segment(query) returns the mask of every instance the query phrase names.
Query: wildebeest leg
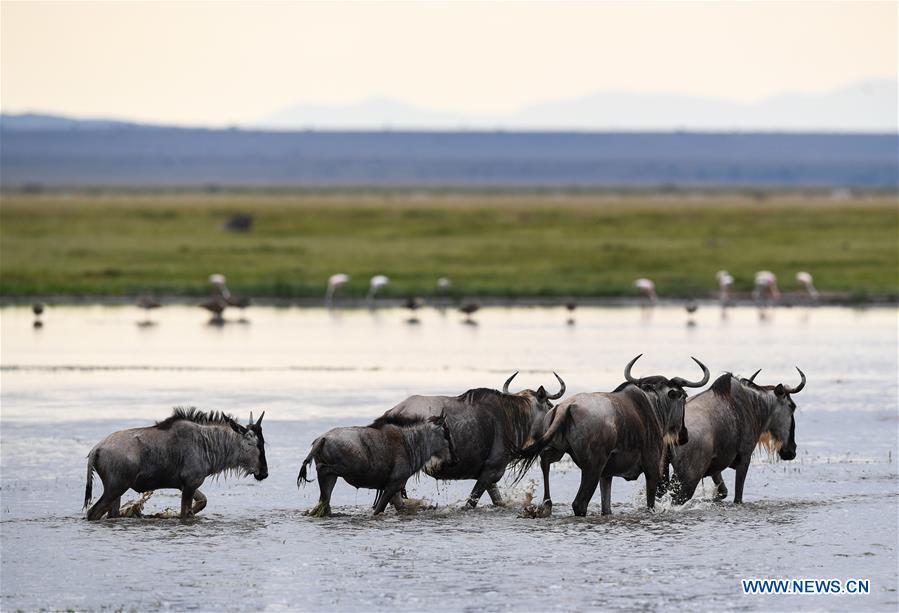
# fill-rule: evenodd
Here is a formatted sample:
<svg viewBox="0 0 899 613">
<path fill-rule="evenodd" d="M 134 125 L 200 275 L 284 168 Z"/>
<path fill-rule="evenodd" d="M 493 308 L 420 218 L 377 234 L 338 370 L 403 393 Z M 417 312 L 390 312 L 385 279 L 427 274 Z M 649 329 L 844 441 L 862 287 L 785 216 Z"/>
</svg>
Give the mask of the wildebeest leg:
<svg viewBox="0 0 899 613">
<path fill-rule="evenodd" d="M 329 473 L 322 473 L 320 470 L 318 479 L 320 490 L 320 496 L 318 504 L 308 514 L 317 517 L 323 517 L 331 515 L 330 500 L 332 492 L 337 480 L 337 476 Z"/>
<path fill-rule="evenodd" d="M 113 501 L 109 510 L 107 514 L 107 518 L 118 518 L 120 515 L 121 499 L 121 495 Z"/>
<path fill-rule="evenodd" d="M 673 502 L 676 504 L 681 505 L 692 499 L 692 498 L 701 478 L 685 475 L 675 475 L 679 478 L 680 485 L 675 491 L 673 497 Z"/>
<path fill-rule="evenodd" d="M 388 485 L 379 499 L 374 511 L 374 515 L 377 515 L 383 512 L 386 508 L 388 504 L 403 488 L 403 484 L 397 485 Z"/>
<path fill-rule="evenodd" d="M 606 476 L 600 478 L 601 504 L 602 508 L 601 512 L 603 515 L 607 515 L 611 514 L 611 496 L 612 476 L 604 477 Z"/>
<path fill-rule="evenodd" d="M 749 469 L 749 462 L 747 462 L 736 467 L 735 490 L 734 504 L 738 504 L 742 503 L 742 499 L 745 480 Z"/>
<path fill-rule="evenodd" d="M 552 507 L 552 502 L 550 492 L 550 470 L 551 464 L 560 460 L 564 454 L 554 449 L 544 451 L 541 455 L 540 464 L 544 482 L 544 491 L 543 502 L 544 506 Z"/>
<path fill-rule="evenodd" d="M 496 482 L 488 487 L 487 492 L 491 499 L 492 504 L 495 506 L 505 506 L 505 505 L 498 487 Z"/>
<path fill-rule="evenodd" d="M 588 504 L 596 490 L 599 480 L 601 471 L 591 467 L 590 469 L 582 469 L 581 481 L 580 486 L 572 506 L 575 516 L 585 516 L 587 511 Z M 609 514 L 604 512 L 602 514 Z"/>
<path fill-rule="evenodd" d="M 712 479 L 716 486 L 715 500 L 723 500 L 727 498 L 728 492 L 721 473 L 720 471 L 714 473 L 711 475 Z"/>
<path fill-rule="evenodd" d="M 395 494 L 389 502 L 393 505 L 397 512 L 404 512 L 406 509 L 405 499 L 403 495 L 403 489 L 401 491 Z"/>
<path fill-rule="evenodd" d="M 192 514 L 196 515 L 206 507 L 207 503 L 207 499 L 205 495 L 197 488 L 193 496 L 194 503 L 192 509 Z"/>
<path fill-rule="evenodd" d="M 485 491 L 489 486 L 496 483 L 502 476 L 505 470 L 505 465 L 498 467 L 486 467 L 479 477 L 469 496 L 467 503 L 469 507 L 474 508 Z"/>
<path fill-rule="evenodd" d="M 658 469 L 657 466 L 644 471 L 646 482 L 646 494 L 647 508 L 654 509 L 654 505 L 659 481 Z"/>
<path fill-rule="evenodd" d="M 113 504 L 120 500 L 121 495 L 128 491 L 128 486 L 116 484 L 110 484 L 108 485 L 104 483 L 104 491 L 101 497 L 90 509 L 87 515 L 87 519 L 91 521 L 100 519 L 112 509 Z"/>
<path fill-rule="evenodd" d="M 663 454 L 661 478 L 659 480 L 656 497 L 660 498 L 669 491 L 671 484 L 669 473 L 670 461 L 670 449 L 666 447 Z"/>
<path fill-rule="evenodd" d="M 180 519 L 186 519 L 192 515 L 192 502 L 194 498 L 194 493 L 196 492 L 196 488 L 189 487 L 185 486 L 182 490 L 181 503 Z"/>
</svg>

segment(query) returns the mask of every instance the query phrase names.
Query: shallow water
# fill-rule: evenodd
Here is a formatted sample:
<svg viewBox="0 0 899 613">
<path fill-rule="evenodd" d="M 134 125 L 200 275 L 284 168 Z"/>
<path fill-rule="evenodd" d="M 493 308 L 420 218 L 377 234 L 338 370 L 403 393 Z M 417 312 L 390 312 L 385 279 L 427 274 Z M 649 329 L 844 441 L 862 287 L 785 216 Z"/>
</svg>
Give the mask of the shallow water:
<svg viewBox="0 0 899 613">
<path fill-rule="evenodd" d="M 414 325 L 403 310 L 330 314 L 322 310 L 250 308 L 249 321 L 209 327 L 198 308 L 167 307 L 153 314 L 155 326 L 136 325 L 143 315 L 128 307 L 58 307 L 47 310 L 43 329 L 32 329 L 29 309 L 0 309 L 0 407 L 0 559 L 1 609 L 51 609 L 433 609 L 786 609 L 897 610 L 897 310 L 781 309 L 762 322 L 753 308 L 732 309 L 724 319 L 717 308 L 704 306 L 690 327 L 681 308 L 581 308 L 570 326 L 562 309 L 483 309 L 469 326 L 456 313 L 425 310 Z M 516 487 L 505 485 L 509 508 L 491 508 L 487 496 L 474 512 L 459 508 L 473 483 L 438 483 L 426 477 L 410 482 L 410 493 L 437 505 L 410 515 L 369 516 L 374 493 L 338 483 L 333 501 L 337 517 L 319 520 L 302 515 L 317 499 L 317 484 L 296 490 L 296 472 L 314 437 L 332 426 L 366 423 L 411 393 L 456 394 L 470 387 L 499 387 L 510 372 L 521 370 L 515 385 L 555 389 L 552 369 L 564 376 L 570 393 L 609 389 L 621 382 L 623 365 L 636 353 L 646 353 L 635 371 L 695 377 L 691 354 L 706 362 L 713 373 L 763 370 L 758 381 L 796 383 L 795 363 L 809 375 L 808 388 L 796 397 L 798 457 L 794 462 L 774 461 L 759 453 L 749 473 L 744 506 L 710 502 L 711 481 L 683 508 L 664 501 L 654 514 L 642 508 L 642 482 L 613 481 L 613 516 L 600 518 L 598 492 L 586 518 L 572 518 L 571 507 L 580 472 L 567 461 L 553 466 L 553 517 L 529 520 L 518 517 L 537 471 Z M 245 418 L 249 411 L 265 409 L 270 477 L 264 482 L 230 479 L 207 481 L 208 508 L 194 521 L 118 519 L 87 524 L 81 516 L 86 452 L 108 432 L 165 417 L 174 404 L 223 409 Z M 743 596 L 740 578 L 869 578 L 872 592 L 865 596 Z M 179 505 L 175 491 L 154 494 L 145 510 L 152 512 Z M 724 474 L 732 491 L 733 471 Z"/>
</svg>

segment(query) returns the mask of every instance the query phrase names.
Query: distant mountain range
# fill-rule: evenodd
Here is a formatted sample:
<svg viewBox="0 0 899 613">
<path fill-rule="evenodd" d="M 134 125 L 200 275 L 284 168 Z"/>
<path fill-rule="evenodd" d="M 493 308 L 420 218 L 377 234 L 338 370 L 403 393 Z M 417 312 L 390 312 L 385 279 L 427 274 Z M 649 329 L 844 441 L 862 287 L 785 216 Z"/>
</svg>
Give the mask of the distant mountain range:
<svg viewBox="0 0 899 613">
<path fill-rule="evenodd" d="M 785 94 L 750 103 L 671 94 L 599 93 L 580 98 L 539 104 L 505 115 L 479 115 L 444 112 L 420 108 L 387 98 L 373 98 L 346 106 L 294 105 L 262 118 L 253 127 L 276 129 L 354 129 L 377 130 L 389 129 L 464 130 L 557 130 L 572 131 L 621 130 L 810 131 L 839 132 L 896 132 L 899 127 L 897 116 L 897 82 L 893 80 L 870 80 L 824 94 Z"/>
<path fill-rule="evenodd" d="M 504 115 L 483 115 L 445 112 L 421 108 L 390 98 L 377 97 L 346 105 L 294 105 L 235 128 L 244 130 L 407 131 L 517 131 L 612 132 L 657 131 L 881 133 L 897 133 L 899 129 L 898 81 L 886 79 L 865 81 L 824 94 L 783 94 L 752 103 L 671 94 L 599 93 L 579 98 L 538 104 Z M 91 130 L 114 129 L 165 129 L 170 126 L 137 123 L 125 120 L 68 118 L 56 115 L 26 113 L 0 115 L 4 130 Z"/>
</svg>

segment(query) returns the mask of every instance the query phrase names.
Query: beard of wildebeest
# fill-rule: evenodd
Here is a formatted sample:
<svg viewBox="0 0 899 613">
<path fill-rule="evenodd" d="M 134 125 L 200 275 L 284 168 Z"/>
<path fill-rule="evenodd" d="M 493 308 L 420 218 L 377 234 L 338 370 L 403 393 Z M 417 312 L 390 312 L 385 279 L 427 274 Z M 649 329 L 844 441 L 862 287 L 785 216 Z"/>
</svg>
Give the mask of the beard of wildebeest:
<svg viewBox="0 0 899 613">
<path fill-rule="evenodd" d="M 455 443 L 457 462 L 450 464 L 440 457 L 425 466 L 425 473 L 439 480 L 477 480 L 465 504 L 475 507 L 486 490 L 494 505 L 504 504 L 497 483 L 503 477 L 515 450 L 540 437 L 545 426 L 544 417 L 553 406 L 551 401 L 561 397 L 565 390 L 565 382 L 555 373 L 561 389 L 551 396 L 542 385 L 536 390 L 525 390 L 512 394 L 508 386 L 518 373 L 514 373 L 504 384 L 502 392 L 485 388 L 471 389 L 456 397 L 438 396 L 411 396 L 385 413 L 383 417 L 425 417 L 444 412 Z"/>
<path fill-rule="evenodd" d="M 520 480 L 539 455 L 544 479 L 544 505 L 551 508 L 549 481 L 549 467 L 568 453 L 582 472 L 580 489 L 572 505 L 575 515 L 584 515 L 597 485 L 601 485 L 603 514 L 611 513 L 610 493 L 612 476 L 633 480 L 643 473 L 647 483 L 647 506 L 653 509 L 657 485 L 661 476 L 663 450 L 667 445 L 688 440 L 689 436 L 684 420 L 685 387 L 701 387 L 709 381 L 710 373 L 702 363 L 692 358 L 703 369 L 703 379 L 693 382 L 677 377 L 652 376 L 636 379 L 631 374 L 632 365 L 642 356 L 637 355 L 625 368 L 626 382 L 610 393 L 579 394 L 568 399 L 554 409 L 551 423 L 542 436 L 532 445 L 519 450 L 516 455 L 520 463 L 518 475 Z"/>
<path fill-rule="evenodd" d="M 801 392 L 806 383 L 806 376 L 797 368 L 801 378 L 800 384 L 793 389 L 783 384 L 762 386 L 753 382 L 760 370 L 747 379 L 740 379 L 728 372 L 717 379 L 710 389 L 690 399 L 686 407 L 686 420 L 691 433 L 691 440 L 672 454 L 671 459 L 679 486 L 675 488 L 674 501 L 680 505 L 692 497 L 702 477 L 711 476 L 716 486 L 716 499 L 722 500 L 729 495 L 721 474 L 726 467 L 736 470 L 734 502 L 740 504 L 753 451 L 760 445 L 777 454 L 783 461 L 796 458 L 795 424 L 795 405 L 791 395 Z"/>
<path fill-rule="evenodd" d="M 94 470 L 98 473 L 104 485 L 103 496 L 87 513 L 88 520 L 98 520 L 106 513 L 111 519 L 118 516 L 121 495 L 130 489 L 141 493 L 158 489 L 172 488 L 182 490 L 181 518 L 196 514 L 206 506 L 206 498 L 198 489 L 207 476 L 231 473 L 242 475 L 253 474 L 259 482 L 268 476 L 261 424 L 265 413 L 253 424 L 252 415 L 247 426 L 241 426 L 232 416 L 216 412 L 207 413 L 193 409 L 176 408 L 170 417 L 150 427 L 129 429 L 115 432 L 96 445 L 88 455 L 85 507 L 90 504 Z"/>
</svg>

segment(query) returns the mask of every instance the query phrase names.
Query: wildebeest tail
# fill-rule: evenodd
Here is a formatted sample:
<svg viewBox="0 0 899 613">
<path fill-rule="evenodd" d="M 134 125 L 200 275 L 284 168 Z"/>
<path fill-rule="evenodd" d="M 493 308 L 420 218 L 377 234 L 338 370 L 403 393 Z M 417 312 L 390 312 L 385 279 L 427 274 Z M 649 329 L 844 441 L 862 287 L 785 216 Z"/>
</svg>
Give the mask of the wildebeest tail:
<svg viewBox="0 0 899 613">
<path fill-rule="evenodd" d="M 553 409 L 552 421 L 544 434 L 530 444 L 522 448 L 512 448 L 512 466 L 515 472 L 514 482 L 516 483 L 521 480 L 537 459 L 542 451 L 548 446 L 558 432 L 568 421 L 570 404 L 561 408 Z"/>
<path fill-rule="evenodd" d="M 321 449 L 324 443 L 324 438 L 320 437 L 313 442 L 310 452 L 302 463 L 297 480 L 297 486 L 299 487 L 306 482 L 315 481 L 307 478 L 307 467 L 314 457 Z"/>
<path fill-rule="evenodd" d="M 92 490 L 94 467 L 97 451 L 92 449 L 87 458 L 87 466 L 86 483 L 84 504 L 83 508 L 87 508 L 90 504 L 92 497 Z"/>
</svg>

